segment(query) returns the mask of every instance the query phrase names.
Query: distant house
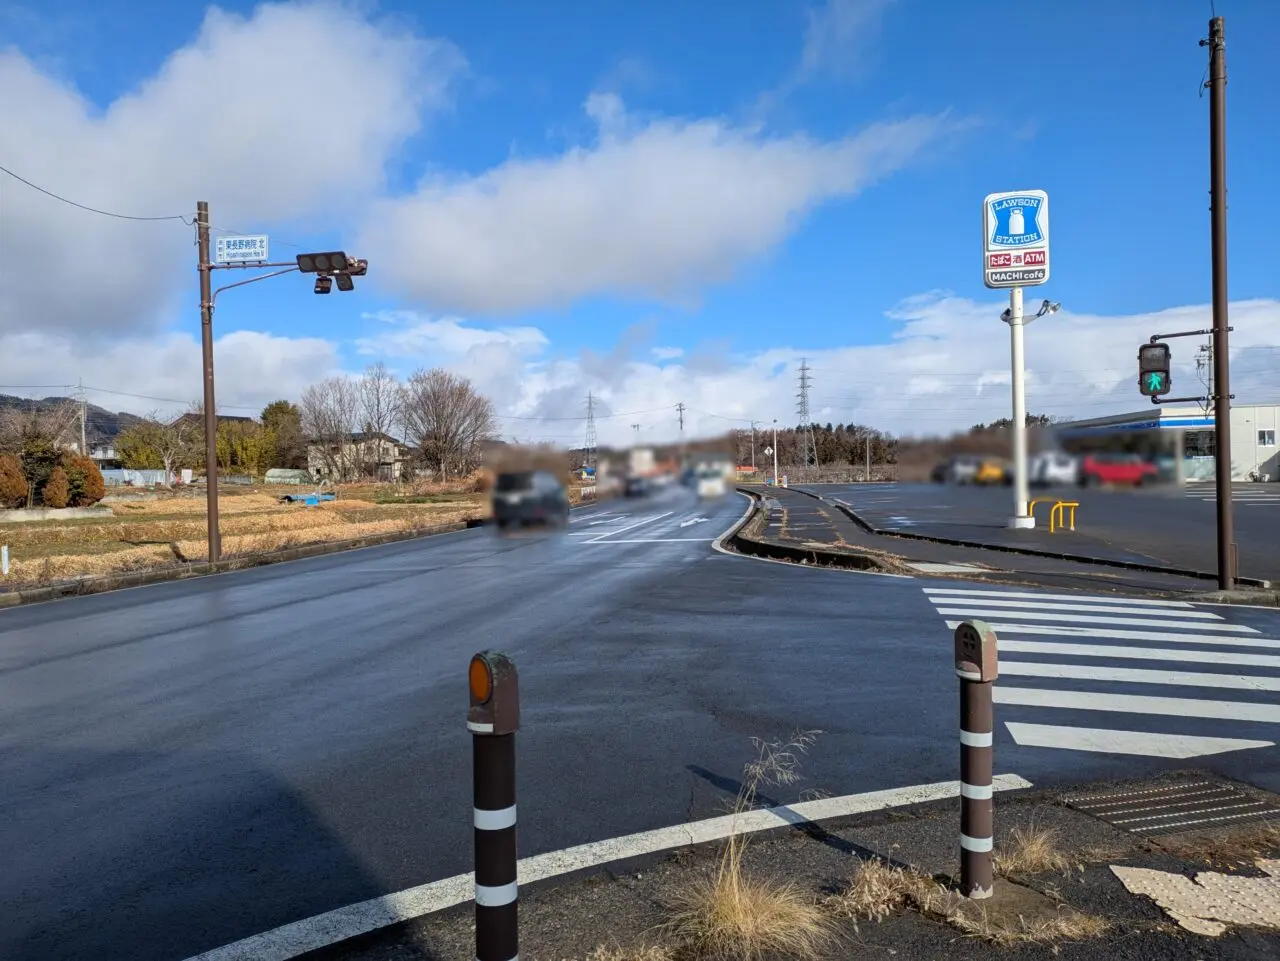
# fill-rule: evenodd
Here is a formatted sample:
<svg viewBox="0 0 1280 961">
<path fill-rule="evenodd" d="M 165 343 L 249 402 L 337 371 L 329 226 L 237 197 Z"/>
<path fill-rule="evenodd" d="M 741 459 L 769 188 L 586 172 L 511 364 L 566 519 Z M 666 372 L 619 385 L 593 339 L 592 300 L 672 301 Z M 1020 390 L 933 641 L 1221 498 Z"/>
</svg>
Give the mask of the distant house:
<svg viewBox="0 0 1280 961">
<path fill-rule="evenodd" d="M 337 482 L 349 481 L 367 477 L 387 482 L 398 481 L 407 475 L 410 451 L 406 445 L 385 433 L 375 432 L 356 432 L 351 434 L 340 444 L 326 444 L 312 440 L 307 447 L 308 469 L 313 476 Z"/>
</svg>

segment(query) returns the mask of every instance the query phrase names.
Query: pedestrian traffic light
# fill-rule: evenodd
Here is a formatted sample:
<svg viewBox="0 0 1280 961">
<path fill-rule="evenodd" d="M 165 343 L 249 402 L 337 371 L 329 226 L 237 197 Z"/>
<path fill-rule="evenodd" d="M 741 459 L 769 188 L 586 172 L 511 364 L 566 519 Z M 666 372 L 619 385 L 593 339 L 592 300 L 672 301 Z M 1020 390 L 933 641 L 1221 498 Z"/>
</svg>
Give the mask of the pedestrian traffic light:
<svg viewBox="0 0 1280 961">
<path fill-rule="evenodd" d="M 1139 385 L 1141 393 L 1145 396 L 1160 396 L 1168 393 L 1171 389 L 1171 364 L 1170 349 L 1166 343 L 1149 343 L 1141 346 L 1138 353 L 1139 367 Z"/>
</svg>

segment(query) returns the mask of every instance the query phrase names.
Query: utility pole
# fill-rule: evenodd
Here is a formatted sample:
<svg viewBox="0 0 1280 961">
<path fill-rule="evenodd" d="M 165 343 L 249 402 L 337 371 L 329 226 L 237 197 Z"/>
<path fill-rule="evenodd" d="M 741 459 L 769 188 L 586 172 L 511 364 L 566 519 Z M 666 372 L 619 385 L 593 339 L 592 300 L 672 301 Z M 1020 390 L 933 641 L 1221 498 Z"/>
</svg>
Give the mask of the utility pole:
<svg viewBox="0 0 1280 961">
<path fill-rule="evenodd" d="M 80 426 L 81 430 L 80 447 L 80 452 L 82 456 L 88 456 L 87 441 L 87 428 L 86 424 L 87 418 L 87 402 L 82 379 L 79 379 L 77 392 L 79 396 L 80 404 Z"/>
<path fill-rule="evenodd" d="M 756 421 L 751 421 L 751 465 L 754 473 L 756 466 L 755 435 Z"/>
<path fill-rule="evenodd" d="M 197 205 L 196 217 L 203 365 L 203 393 L 206 470 L 208 559 L 211 563 L 220 560 L 220 535 L 218 509 L 217 423 L 214 384 L 212 318 L 213 302 L 211 277 L 209 220 L 208 203 L 200 200 Z"/>
<path fill-rule="evenodd" d="M 688 460 L 687 447 L 684 431 L 684 414 L 687 406 L 682 402 L 677 404 L 677 409 L 679 417 L 680 443 L 681 453 L 681 466 L 684 467 Z"/>
<path fill-rule="evenodd" d="M 772 447 L 774 482 L 774 486 L 777 487 L 779 483 L 777 458 L 778 454 L 777 431 L 777 419 L 773 419 L 773 440 Z"/>
<path fill-rule="evenodd" d="M 1213 399 L 1215 422 L 1215 463 L 1217 506 L 1219 589 L 1226 591 L 1235 587 L 1236 563 L 1233 524 L 1228 321 L 1226 186 L 1226 70 L 1224 18 L 1214 16 L 1209 22 L 1209 38 L 1199 42 L 1210 49 L 1209 79 L 1205 83 L 1210 89 L 1210 150 L 1211 198 Z"/>
<path fill-rule="evenodd" d="M 866 465 L 865 470 L 865 480 L 869 483 L 871 479 L 871 433 L 869 429 L 865 435 L 865 461 Z"/>
</svg>

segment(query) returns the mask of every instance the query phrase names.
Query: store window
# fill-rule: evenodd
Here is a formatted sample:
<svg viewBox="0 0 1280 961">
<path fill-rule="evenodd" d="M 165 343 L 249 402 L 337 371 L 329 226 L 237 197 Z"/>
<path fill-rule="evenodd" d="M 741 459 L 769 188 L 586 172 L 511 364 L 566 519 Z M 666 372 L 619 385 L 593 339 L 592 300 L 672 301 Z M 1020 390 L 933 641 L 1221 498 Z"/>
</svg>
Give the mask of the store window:
<svg viewBox="0 0 1280 961">
<path fill-rule="evenodd" d="M 1260 429 L 1258 432 L 1258 446 L 1263 447 L 1272 447 L 1276 446 L 1276 431 L 1273 429 Z"/>
</svg>

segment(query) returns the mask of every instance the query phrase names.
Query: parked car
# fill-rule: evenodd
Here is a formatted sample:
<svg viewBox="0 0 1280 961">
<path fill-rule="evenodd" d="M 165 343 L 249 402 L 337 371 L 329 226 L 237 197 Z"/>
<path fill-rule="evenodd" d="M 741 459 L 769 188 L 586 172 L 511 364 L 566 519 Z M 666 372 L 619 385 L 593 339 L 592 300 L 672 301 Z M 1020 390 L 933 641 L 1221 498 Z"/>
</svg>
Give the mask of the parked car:
<svg viewBox="0 0 1280 961">
<path fill-rule="evenodd" d="M 1099 486 L 1105 484 L 1140 486 L 1158 476 L 1158 469 L 1155 465 L 1146 461 L 1139 454 L 1117 453 L 1100 453 L 1084 456 L 1080 466 L 1079 482 L 1081 486 Z"/>
<path fill-rule="evenodd" d="M 493 515 L 498 526 L 503 529 L 513 525 L 527 526 L 540 523 L 549 526 L 563 526 L 569 524 L 569 498 L 565 485 L 551 471 L 533 471 L 502 473 L 495 479 L 493 495 Z"/>
<path fill-rule="evenodd" d="M 625 483 L 624 492 L 626 497 L 642 497 L 650 494 L 650 484 L 649 479 L 643 476 L 636 475 L 627 478 Z"/>
<path fill-rule="evenodd" d="M 1058 451 L 1056 452 L 1044 452 L 1034 455 L 1030 460 L 1028 466 L 1028 478 L 1030 483 L 1039 486 L 1050 486 L 1073 485 L 1078 482 L 1080 469 L 1079 461 L 1073 455 Z"/>
<path fill-rule="evenodd" d="M 932 477 L 935 482 L 958 484 L 972 483 L 977 475 L 981 459 L 971 455 L 957 455 L 952 457 L 935 467 Z"/>
<path fill-rule="evenodd" d="M 1008 483 L 1011 479 L 1011 474 L 1002 461 L 992 458 L 985 458 L 979 462 L 973 478 L 973 483 L 984 485 Z"/>
</svg>

